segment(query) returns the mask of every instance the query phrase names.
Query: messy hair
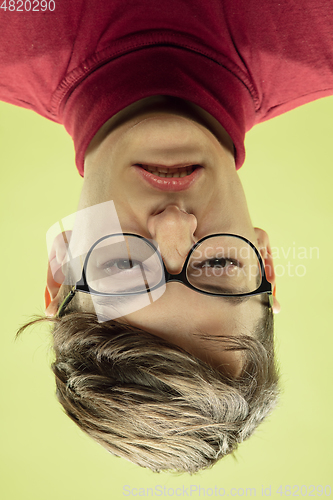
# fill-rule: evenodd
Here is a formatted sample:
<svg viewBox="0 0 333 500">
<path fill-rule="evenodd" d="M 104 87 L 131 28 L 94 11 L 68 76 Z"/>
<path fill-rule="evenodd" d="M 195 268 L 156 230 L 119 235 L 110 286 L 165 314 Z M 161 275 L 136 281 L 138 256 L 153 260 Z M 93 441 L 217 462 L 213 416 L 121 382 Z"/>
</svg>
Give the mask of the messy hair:
<svg viewBox="0 0 333 500">
<path fill-rule="evenodd" d="M 141 329 L 114 321 L 99 323 L 95 314 L 80 311 L 73 303 L 62 318 L 40 318 L 22 327 L 19 333 L 32 324 L 42 321 L 53 322 L 53 345 L 55 356 L 52 368 L 55 375 L 57 396 L 66 413 L 80 428 L 114 455 L 119 456 L 155 472 L 172 471 L 194 473 L 212 466 L 222 457 L 235 451 L 239 443 L 248 438 L 276 404 L 278 393 L 278 375 L 274 357 L 273 328 L 273 317 L 271 309 L 267 306 L 253 336 L 219 336 L 219 349 L 242 351 L 245 360 L 241 376 L 234 377 L 209 365 L 178 347 Z"/>
</svg>

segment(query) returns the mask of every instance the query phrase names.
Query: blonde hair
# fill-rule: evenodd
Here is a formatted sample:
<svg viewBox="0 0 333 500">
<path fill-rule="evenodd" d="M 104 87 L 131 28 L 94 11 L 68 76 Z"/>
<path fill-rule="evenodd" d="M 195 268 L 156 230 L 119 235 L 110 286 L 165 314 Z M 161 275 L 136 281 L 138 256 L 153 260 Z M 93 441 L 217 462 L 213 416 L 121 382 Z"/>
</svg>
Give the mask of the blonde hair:
<svg viewBox="0 0 333 500">
<path fill-rule="evenodd" d="M 224 456 L 236 450 L 238 444 L 247 439 L 275 406 L 278 394 L 278 375 L 274 360 L 272 312 L 269 308 L 258 326 L 254 336 L 230 337 L 219 337 L 219 349 L 243 350 L 246 360 L 241 377 L 234 378 L 213 368 L 180 348 L 142 330 L 114 321 L 99 323 L 95 314 L 76 312 L 71 309 L 61 318 L 40 318 L 22 327 L 19 333 L 31 324 L 41 321 L 54 321 L 53 338 L 55 358 L 52 368 L 56 378 L 57 396 L 66 413 L 80 428 L 114 455 L 122 457 L 155 472 L 172 471 L 193 473 L 211 466 Z"/>
</svg>

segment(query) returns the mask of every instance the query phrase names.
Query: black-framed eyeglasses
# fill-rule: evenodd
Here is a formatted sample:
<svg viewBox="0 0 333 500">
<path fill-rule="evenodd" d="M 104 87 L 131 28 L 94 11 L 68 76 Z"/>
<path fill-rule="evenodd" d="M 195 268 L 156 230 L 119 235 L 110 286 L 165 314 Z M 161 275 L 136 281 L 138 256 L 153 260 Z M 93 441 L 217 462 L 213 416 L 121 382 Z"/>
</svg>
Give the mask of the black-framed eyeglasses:
<svg viewBox="0 0 333 500">
<path fill-rule="evenodd" d="M 154 242 L 142 236 L 131 233 L 117 233 L 102 237 L 93 244 L 85 258 L 81 278 L 72 289 L 60 306 L 57 316 L 61 318 L 65 309 L 77 291 L 94 295 L 123 297 L 149 293 L 170 282 L 178 282 L 199 293 L 207 295 L 223 297 L 238 297 L 251 296 L 267 293 L 270 307 L 273 303 L 272 288 L 266 277 L 264 264 L 260 253 L 253 243 L 243 236 L 227 233 L 219 233 L 206 236 L 193 245 L 185 260 L 182 270 L 179 274 L 172 274 L 168 272 L 162 257 Z"/>
</svg>

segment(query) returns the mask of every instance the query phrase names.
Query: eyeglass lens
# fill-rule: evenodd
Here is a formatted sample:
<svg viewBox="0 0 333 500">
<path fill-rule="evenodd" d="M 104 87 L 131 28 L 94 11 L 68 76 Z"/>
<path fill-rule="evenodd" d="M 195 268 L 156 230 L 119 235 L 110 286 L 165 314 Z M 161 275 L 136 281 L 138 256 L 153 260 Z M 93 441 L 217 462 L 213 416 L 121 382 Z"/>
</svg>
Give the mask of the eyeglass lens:
<svg viewBox="0 0 333 500">
<path fill-rule="evenodd" d="M 190 257 L 187 267 L 187 279 L 197 289 L 218 294 L 232 294 L 249 293 L 255 291 L 260 285 L 262 280 L 260 262 L 253 248 L 244 240 L 235 236 L 215 236 L 205 240 L 195 248 Z"/>
<path fill-rule="evenodd" d="M 160 283 L 164 275 L 159 256 L 151 245 L 143 239 L 133 236 L 114 235 L 104 239 L 93 248 L 88 261 L 86 269 L 86 277 L 89 288 L 98 292 L 114 294 L 121 293 L 133 293 L 146 290 L 148 288 L 152 288 Z"/>
</svg>

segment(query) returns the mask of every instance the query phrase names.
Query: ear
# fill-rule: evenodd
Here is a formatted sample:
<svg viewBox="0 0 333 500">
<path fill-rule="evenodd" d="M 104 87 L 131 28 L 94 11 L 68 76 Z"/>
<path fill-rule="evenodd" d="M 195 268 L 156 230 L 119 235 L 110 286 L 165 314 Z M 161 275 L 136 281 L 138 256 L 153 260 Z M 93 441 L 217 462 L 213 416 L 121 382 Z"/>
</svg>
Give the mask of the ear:
<svg viewBox="0 0 333 500">
<path fill-rule="evenodd" d="M 45 291 L 45 314 L 48 316 L 55 316 L 59 307 L 60 295 L 60 289 L 65 279 L 65 277 L 62 271 L 62 265 L 67 255 L 67 250 L 72 231 L 67 231 L 58 235 L 55 239 L 53 243 L 48 262 L 47 281 L 47 285 Z"/>
<path fill-rule="evenodd" d="M 276 298 L 276 278 L 274 269 L 272 253 L 268 235 L 265 231 L 259 228 L 254 228 L 260 253 L 264 262 L 266 276 L 268 281 L 272 284 L 273 290 L 273 312 L 276 313 L 280 312 L 281 307 L 279 303 Z"/>
</svg>

